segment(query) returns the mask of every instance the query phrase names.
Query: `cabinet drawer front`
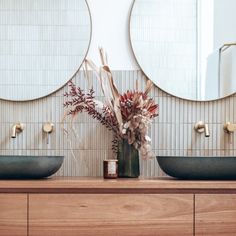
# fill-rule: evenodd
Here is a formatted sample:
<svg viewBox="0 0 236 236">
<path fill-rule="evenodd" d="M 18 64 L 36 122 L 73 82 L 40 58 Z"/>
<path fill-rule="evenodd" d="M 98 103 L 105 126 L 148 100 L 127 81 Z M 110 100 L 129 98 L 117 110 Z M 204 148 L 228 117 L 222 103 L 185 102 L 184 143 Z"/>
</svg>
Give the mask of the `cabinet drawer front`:
<svg viewBox="0 0 236 236">
<path fill-rule="evenodd" d="M 0 235 L 5 236 L 27 236 L 27 195 L 25 194 L 0 194 Z"/>
<path fill-rule="evenodd" d="M 79 194 L 36 194 L 29 197 L 29 228 L 30 236 L 50 236 L 54 235 L 59 236 L 86 236 L 90 235 L 103 236 L 119 235 L 124 236 L 128 236 L 177 235 L 193 235 L 193 195 L 185 195 L 177 194 L 173 195 L 163 194 Z"/>
<path fill-rule="evenodd" d="M 213 235 L 216 236 L 236 236 L 236 194 L 220 194 L 216 195 L 212 194 L 205 194 L 203 195 L 196 195 L 195 200 L 195 228 L 196 236 L 200 235 L 207 236 Z"/>
</svg>

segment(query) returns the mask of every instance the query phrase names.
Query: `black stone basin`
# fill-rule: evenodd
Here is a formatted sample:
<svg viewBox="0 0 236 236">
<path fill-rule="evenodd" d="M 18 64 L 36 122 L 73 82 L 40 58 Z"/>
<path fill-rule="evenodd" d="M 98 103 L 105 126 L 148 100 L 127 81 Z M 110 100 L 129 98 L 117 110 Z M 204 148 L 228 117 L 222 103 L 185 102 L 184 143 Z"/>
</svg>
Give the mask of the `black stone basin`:
<svg viewBox="0 0 236 236">
<path fill-rule="evenodd" d="M 216 179 L 214 180 L 236 179 L 236 157 L 192 157 L 170 156 L 157 156 L 157 160 L 161 168 L 166 174 L 175 178 L 182 179 L 188 179 L 208 180 Z"/>
<path fill-rule="evenodd" d="M 44 178 L 49 176 L 57 172 L 61 166 L 63 162 L 64 158 L 64 156 L 0 156 L 0 178 L 3 179 L 35 179 Z"/>
</svg>

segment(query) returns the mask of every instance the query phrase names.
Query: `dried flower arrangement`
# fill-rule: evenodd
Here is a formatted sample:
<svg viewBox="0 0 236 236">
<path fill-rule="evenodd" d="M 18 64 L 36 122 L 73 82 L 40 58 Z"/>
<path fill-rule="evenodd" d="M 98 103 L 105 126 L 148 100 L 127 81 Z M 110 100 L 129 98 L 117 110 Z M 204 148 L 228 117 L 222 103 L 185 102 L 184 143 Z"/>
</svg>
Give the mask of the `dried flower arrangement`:
<svg viewBox="0 0 236 236">
<path fill-rule="evenodd" d="M 120 139 L 127 139 L 129 144 L 134 145 L 134 147 L 140 151 L 142 158 L 146 159 L 152 156 L 151 146 L 150 143 L 151 139 L 148 135 L 148 128 L 155 117 L 158 116 L 158 104 L 155 103 L 153 99 L 148 97 L 148 94 L 154 84 L 149 80 L 147 82 L 146 88 L 143 92 L 139 92 L 137 87 L 134 91 L 128 91 L 122 95 L 119 92 L 113 80 L 113 77 L 107 62 L 107 57 L 103 50 L 99 49 L 102 65 L 99 69 L 92 61 L 85 59 L 85 71 L 88 79 L 89 79 L 88 72 L 88 66 L 93 70 L 100 82 L 102 91 L 105 98 L 104 103 L 95 99 L 95 92 L 92 87 L 86 94 L 81 88 L 76 86 L 71 80 L 69 83 L 69 91 L 63 95 L 68 98 L 64 105 L 67 110 L 66 115 L 72 116 L 72 117 L 81 112 L 85 112 L 93 118 L 97 120 L 108 129 L 113 132 L 114 136 L 112 143 L 112 148 L 116 153 L 118 143 Z"/>
</svg>

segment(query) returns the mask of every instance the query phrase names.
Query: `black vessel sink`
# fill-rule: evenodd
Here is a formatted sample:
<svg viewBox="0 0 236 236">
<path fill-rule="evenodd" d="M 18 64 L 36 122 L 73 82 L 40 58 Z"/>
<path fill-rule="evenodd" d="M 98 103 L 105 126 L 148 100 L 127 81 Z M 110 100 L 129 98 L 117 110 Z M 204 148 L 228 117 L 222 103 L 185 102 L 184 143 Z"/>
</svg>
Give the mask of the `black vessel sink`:
<svg viewBox="0 0 236 236">
<path fill-rule="evenodd" d="M 191 157 L 169 156 L 157 156 L 157 160 L 161 168 L 167 175 L 180 179 L 199 179 L 199 180 L 203 179 L 207 180 L 208 179 L 216 179 L 220 180 L 229 179 L 236 179 L 236 157 Z"/>
<path fill-rule="evenodd" d="M 44 178 L 49 176 L 57 172 L 61 166 L 63 162 L 64 158 L 63 156 L 0 156 L 0 178 L 3 179 L 33 179 Z"/>
</svg>

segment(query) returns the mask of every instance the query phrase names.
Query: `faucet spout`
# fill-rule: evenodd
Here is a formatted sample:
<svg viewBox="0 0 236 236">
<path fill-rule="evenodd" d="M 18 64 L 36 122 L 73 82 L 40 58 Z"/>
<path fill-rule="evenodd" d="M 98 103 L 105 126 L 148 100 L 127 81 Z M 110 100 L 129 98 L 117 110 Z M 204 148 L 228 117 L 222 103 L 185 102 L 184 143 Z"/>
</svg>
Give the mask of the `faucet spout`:
<svg viewBox="0 0 236 236">
<path fill-rule="evenodd" d="M 205 132 L 203 133 L 205 133 L 205 137 L 210 137 L 209 127 L 208 124 L 205 123 L 201 121 L 200 121 L 196 123 L 194 127 L 194 129 L 199 133 Z"/>
<path fill-rule="evenodd" d="M 204 129 L 205 133 L 205 137 L 210 137 L 209 127 L 208 124 L 205 124 Z"/>
<path fill-rule="evenodd" d="M 12 128 L 11 138 L 16 138 L 16 134 L 22 132 L 24 128 L 24 125 L 20 123 L 17 123 L 13 125 Z"/>
<path fill-rule="evenodd" d="M 16 138 L 16 125 L 13 125 L 12 127 L 12 131 L 11 138 Z"/>
</svg>

